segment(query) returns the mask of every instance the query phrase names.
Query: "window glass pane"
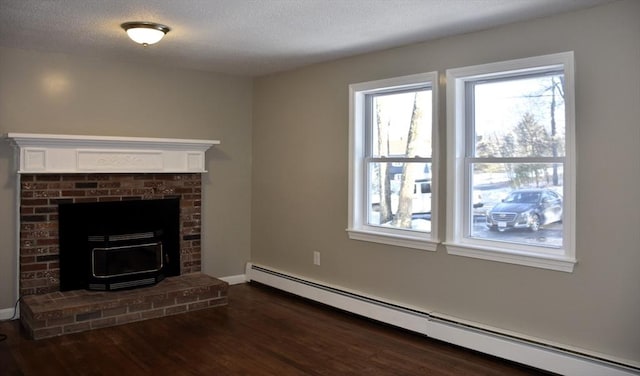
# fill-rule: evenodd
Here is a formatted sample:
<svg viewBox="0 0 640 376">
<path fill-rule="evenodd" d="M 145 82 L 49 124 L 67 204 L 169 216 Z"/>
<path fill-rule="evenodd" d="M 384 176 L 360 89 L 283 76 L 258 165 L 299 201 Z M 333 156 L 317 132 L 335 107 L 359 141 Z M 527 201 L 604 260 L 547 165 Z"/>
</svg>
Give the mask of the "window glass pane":
<svg viewBox="0 0 640 376">
<path fill-rule="evenodd" d="M 470 236 L 474 238 L 556 248 L 561 248 L 563 244 L 563 180 L 563 165 L 551 163 L 477 163 L 472 165 L 472 214 Z"/>
<path fill-rule="evenodd" d="M 372 121 L 371 125 L 372 141 L 372 150 L 373 156 L 421 157 L 431 158 L 432 112 L 431 114 L 432 90 L 422 89 L 424 90 L 410 91 L 400 93 L 376 95 L 372 97 Z"/>
<path fill-rule="evenodd" d="M 394 228 L 409 229 L 427 232 L 431 232 L 431 163 L 387 163 L 370 162 L 369 167 L 369 190 L 368 225 L 385 226 Z"/>
<path fill-rule="evenodd" d="M 474 84 L 475 150 L 475 157 L 553 157 L 564 156 L 565 134 L 564 75 L 560 74 L 519 78 L 495 80 Z"/>
</svg>

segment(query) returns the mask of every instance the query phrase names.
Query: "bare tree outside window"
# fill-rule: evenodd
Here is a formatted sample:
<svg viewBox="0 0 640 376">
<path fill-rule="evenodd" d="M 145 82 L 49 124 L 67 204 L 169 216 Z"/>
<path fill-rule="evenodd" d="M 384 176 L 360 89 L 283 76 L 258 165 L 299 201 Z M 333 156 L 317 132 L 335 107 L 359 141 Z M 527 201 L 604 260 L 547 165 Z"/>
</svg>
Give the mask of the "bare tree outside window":
<svg viewBox="0 0 640 376">
<path fill-rule="evenodd" d="M 406 228 L 411 228 L 413 197 L 415 189 L 415 182 L 418 177 L 417 165 L 413 164 L 404 164 L 402 172 L 401 186 L 399 194 L 399 201 L 397 214 L 394 223 L 397 227 Z M 406 154 L 407 157 L 415 157 L 418 150 L 418 143 L 420 139 L 420 134 L 421 128 L 419 124 L 422 120 L 422 114 L 421 102 L 419 99 L 420 93 L 416 92 L 414 96 L 413 107 L 409 129 L 407 137 Z"/>
<path fill-rule="evenodd" d="M 377 170 L 380 200 L 379 209 L 379 223 L 385 223 L 389 222 L 393 219 L 393 215 L 391 207 L 391 170 L 385 162 L 378 165 L 378 172 Z M 391 126 L 389 120 L 385 123 L 382 116 L 383 110 L 383 103 L 376 103 L 376 129 L 378 136 L 378 150 L 381 155 L 389 155 L 389 147 L 388 128 Z"/>
</svg>

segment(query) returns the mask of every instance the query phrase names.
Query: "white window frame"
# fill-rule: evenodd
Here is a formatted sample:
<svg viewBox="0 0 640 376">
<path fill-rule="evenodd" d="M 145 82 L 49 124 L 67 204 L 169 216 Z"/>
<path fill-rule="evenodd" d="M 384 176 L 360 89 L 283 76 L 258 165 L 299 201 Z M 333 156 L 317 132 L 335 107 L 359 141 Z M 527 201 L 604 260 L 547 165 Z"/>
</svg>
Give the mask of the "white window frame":
<svg viewBox="0 0 640 376">
<path fill-rule="evenodd" d="M 575 253 L 575 126 L 574 58 L 572 51 L 561 53 L 452 69 L 446 70 L 447 86 L 447 214 L 447 222 L 445 246 L 449 254 L 568 272 L 572 272 L 576 262 Z M 543 72 L 553 67 L 563 69 L 565 85 L 565 148 L 563 183 L 563 244 L 560 249 L 533 246 L 470 238 L 467 223 L 471 214 L 470 195 L 471 188 L 467 170 L 466 151 L 466 96 L 465 89 L 466 83 L 489 78 L 503 78 L 516 77 L 520 74 Z"/>
<path fill-rule="evenodd" d="M 349 116 L 350 120 L 349 137 L 349 213 L 347 230 L 350 239 L 379 243 L 431 251 L 435 251 L 438 243 L 438 178 L 438 131 L 437 101 L 438 95 L 438 72 L 430 72 L 386 79 L 353 84 L 349 85 Z M 411 230 L 367 225 L 367 200 L 368 180 L 365 160 L 368 156 L 367 152 L 366 97 L 371 94 L 418 89 L 425 86 L 429 85 L 432 91 L 432 154 L 431 158 L 416 158 L 416 161 L 431 163 L 431 232 L 422 232 Z M 389 162 L 395 162 L 394 158 L 389 158 Z"/>
</svg>

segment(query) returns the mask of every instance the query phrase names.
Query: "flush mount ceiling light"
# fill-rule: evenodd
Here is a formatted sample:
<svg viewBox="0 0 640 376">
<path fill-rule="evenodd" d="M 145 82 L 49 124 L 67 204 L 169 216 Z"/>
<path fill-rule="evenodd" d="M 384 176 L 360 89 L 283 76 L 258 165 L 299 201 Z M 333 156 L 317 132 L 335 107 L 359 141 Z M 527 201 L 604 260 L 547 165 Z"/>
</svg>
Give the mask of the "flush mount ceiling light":
<svg viewBox="0 0 640 376">
<path fill-rule="evenodd" d="M 145 47 L 152 44 L 159 42 L 170 29 L 168 26 L 151 22 L 127 22 L 120 25 L 127 33 L 130 38 L 135 42 L 141 44 Z"/>
</svg>

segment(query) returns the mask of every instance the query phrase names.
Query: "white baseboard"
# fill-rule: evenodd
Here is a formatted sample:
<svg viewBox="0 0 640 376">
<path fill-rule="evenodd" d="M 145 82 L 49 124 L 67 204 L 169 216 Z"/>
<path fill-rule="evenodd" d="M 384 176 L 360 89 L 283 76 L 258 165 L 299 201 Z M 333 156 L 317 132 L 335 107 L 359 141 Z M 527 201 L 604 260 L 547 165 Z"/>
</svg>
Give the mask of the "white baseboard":
<svg viewBox="0 0 640 376">
<path fill-rule="evenodd" d="M 246 276 L 245 274 L 242 274 L 238 275 L 228 276 L 222 277 L 218 277 L 218 279 L 219 279 L 226 282 L 230 285 L 233 285 L 247 282 Z"/>
<path fill-rule="evenodd" d="M 560 345 L 491 327 L 460 320 L 446 315 L 433 312 L 425 312 L 395 303 L 386 302 L 379 298 L 329 285 L 283 272 L 269 267 L 248 263 L 246 270 L 246 280 L 258 282 L 273 287 L 350 312 L 425 335 L 429 337 L 544 370 L 564 375 L 595 376 L 627 376 L 640 374 L 640 365 L 608 357 L 583 350 Z"/>
<path fill-rule="evenodd" d="M 4 309 L 0 309 L 0 321 L 12 319 L 14 315 L 14 308 L 8 308 Z"/>
</svg>

